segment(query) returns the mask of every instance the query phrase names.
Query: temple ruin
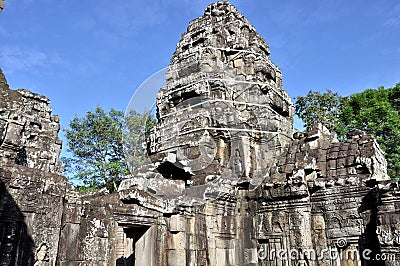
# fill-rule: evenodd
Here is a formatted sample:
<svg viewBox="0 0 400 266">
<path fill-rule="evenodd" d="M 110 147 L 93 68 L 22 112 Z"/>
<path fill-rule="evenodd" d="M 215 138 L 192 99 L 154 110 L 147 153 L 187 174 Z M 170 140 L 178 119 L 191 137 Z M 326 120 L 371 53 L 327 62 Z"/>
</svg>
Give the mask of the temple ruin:
<svg viewBox="0 0 400 266">
<path fill-rule="evenodd" d="M 272 265 L 400 265 L 400 193 L 398 183 L 389 179 L 385 157 L 374 137 L 359 131 L 350 132 L 346 141 L 340 143 L 323 125 L 317 125 L 309 132 L 297 132 L 293 127 L 294 107 L 290 96 L 282 89 L 282 71 L 269 59 L 270 51 L 268 45 L 244 16 L 229 2 L 218 2 L 208 6 L 202 16 L 190 22 L 171 59 L 166 76 L 166 84 L 157 95 L 157 125 L 151 132 L 147 145 L 149 157 L 146 163 L 122 182 L 117 193 L 109 194 L 104 190 L 87 193 L 78 193 L 61 174 L 62 166 L 59 160 L 61 145 L 58 135 L 60 127 L 58 118 L 49 107 L 49 99 L 26 90 L 11 90 L 2 72 L 0 72 L 0 265 Z"/>
</svg>

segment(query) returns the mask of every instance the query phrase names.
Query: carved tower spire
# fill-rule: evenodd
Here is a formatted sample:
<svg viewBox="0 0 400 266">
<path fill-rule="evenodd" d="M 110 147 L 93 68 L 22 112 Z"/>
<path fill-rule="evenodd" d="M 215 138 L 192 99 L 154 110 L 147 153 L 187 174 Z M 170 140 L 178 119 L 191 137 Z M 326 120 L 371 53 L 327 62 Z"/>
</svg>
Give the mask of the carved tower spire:
<svg viewBox="0 0 400 266">
<path fill-rule="evenodd" d="M 201 195 L 199 200 L 204 200 L 221 192 L 222 186 L 232 191 L 239 186 L 243 188 L 253 189 L 259 186 L 270 174 L 270 169 L 284 150 L 292 141 L 294 108 L 290 97 L 282 88 L 282 72 L 269 58 L 270 52 L 268 44 L 256 31 L 249 21 L 229 2 L 218 2 L 208 6 L 202 16 L 190 22 L 186 31 L 182 36 L 171 59 L 166 75 L 167 84 L 157 93 L 157 111 L 158 123 L 151 133 L 148 148 L 151 162 L 144 166 L 135 176 L 166 184 L 170 188 L 160 187 L 152 188 L 151 193 L 160 196 L 181 196 L 199 199 L 197 195 L 192 194 L 194 187 L 205 189 L 211 193 Z M 131 180 L 121 183 L 120 191 L 130 188 Z"/>
</svg>

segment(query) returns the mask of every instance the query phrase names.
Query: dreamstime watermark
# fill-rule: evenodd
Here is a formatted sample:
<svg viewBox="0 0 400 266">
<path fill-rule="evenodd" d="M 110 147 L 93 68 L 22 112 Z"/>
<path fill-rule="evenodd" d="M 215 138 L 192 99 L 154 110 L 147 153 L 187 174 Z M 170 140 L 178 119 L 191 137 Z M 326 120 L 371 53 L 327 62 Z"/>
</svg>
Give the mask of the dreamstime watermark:
<svg viewBox="0 0 400 266">
<path fill-rule="evenodd" d="M 278 260 L 283 261 L 325 261 L 323 260 L 340 261 L 346 260 L 355 261 L 362 259 L 366 261 L 394 261 L 396 258 L 396 254 L 376 253 L 369 249 L 365 249 L 360 251 L 354 246 L 348 246 L 346 239 L 340 237 L 336 242 L 336 246 L 327 248 L 317 249 L 280 249 L 268 248 L 263 245 L 261 247 L 258 251 L 258 259 L 261 260 L 274 261 Z"/>
</svg>

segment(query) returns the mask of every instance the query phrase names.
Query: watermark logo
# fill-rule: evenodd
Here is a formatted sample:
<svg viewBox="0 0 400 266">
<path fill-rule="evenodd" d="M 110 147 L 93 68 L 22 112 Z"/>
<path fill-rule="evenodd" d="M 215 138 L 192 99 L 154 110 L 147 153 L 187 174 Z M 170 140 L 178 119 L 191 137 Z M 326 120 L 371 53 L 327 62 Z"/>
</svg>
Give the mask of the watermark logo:
<svg viewBox="0 0 400 266">
<path fill-rule="evenodd" d="M 339 238 L 336 242 L 336 246 L 339 248 L 343 248 L 347 246 L 347 240 L 343 238 Z"/>
<path fill-rule="evenodd" d="M 346 239 L 340 238 L 335 241 L 335 245 L 331 247 L 319 249 L 310 248 L 302 249 L 276 249 L 268 247 L 264 244 L 258 249 L 258 259 L 261 261 L 267 260 L 268 261 L 278 261 L 276 260 L 285 261 L 324 261 L 328 260 L 333 261 L 344 261 L 342 260 L 358 261 L 361 259 L 367 261 L 393 261 L 397 258 L 395 254 L 378 253 L 378 254 L 369 249 L 365 249 L 361 251 L 354 245 L 349 245 Z"/>
</svg>

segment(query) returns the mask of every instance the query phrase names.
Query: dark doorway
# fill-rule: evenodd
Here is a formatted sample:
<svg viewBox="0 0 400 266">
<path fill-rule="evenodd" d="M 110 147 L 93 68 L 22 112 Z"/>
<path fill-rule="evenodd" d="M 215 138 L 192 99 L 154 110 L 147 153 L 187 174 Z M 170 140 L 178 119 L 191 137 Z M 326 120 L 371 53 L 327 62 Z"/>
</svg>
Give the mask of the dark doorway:
<svg viewBox="0 0 400 266">
<path fill-rule="evenodd" d="M 148 226 L 131 226 L 123 229 L 124 233 L 124 253 L 125 253 L 124 257 L 117 259 L 116 264 L 118 266 L 131 266 L 135 265 L 136 254 L 136 245 L 139 240 L 143 237 L 150 227 Z"/>
</svg>

